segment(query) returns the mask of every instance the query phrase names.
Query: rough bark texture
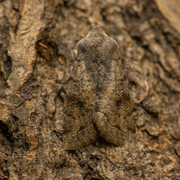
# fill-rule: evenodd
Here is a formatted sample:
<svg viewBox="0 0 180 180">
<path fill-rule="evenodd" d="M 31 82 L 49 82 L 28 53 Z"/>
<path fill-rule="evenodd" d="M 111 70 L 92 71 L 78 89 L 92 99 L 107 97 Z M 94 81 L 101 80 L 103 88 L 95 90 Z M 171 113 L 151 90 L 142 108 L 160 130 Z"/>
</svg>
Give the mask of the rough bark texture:
<svg viewBox="0 0 180 180">
<path fill-rule="evenodd" d="M 161 179 L 165 180 L 172 179 L 180 179 L 180 39 L 179 30 L 175 19 L 179 16 L 180 8 L 175 4 L 173 14 L 167 15 L 172 8 L 168 3 L 163 4 L 162 0 L 103 0 L 88 0 L 80 1 L 55 0 L 51 1 L 41 0 L 5 0 L 0 2 L 0 179 L 18 180 L 23 179 L 110 179 Z M 64 150 L 62 142 L 63 130 L 63 111 L 68 81 L 71 69 L 77 53 L 76 43 L 85 36 L 96 23 L 100 25 L 110 37 L 114 38 L 119 44 L 121 55 L 123 57 L 124 69 L 129 80 L 129 88 L 134 107 L 132 116 L 136 122 L 136 130 L 137 142 L 135 146 L 124 145 L 122 148 L 109 143 L 100 138 L 94 143 L 80 150 L 70 151 Z M 167 7 L 166 11 L 161 7 Z M 169 1 L 169 3 L 177 0 Z"/>
</svg>

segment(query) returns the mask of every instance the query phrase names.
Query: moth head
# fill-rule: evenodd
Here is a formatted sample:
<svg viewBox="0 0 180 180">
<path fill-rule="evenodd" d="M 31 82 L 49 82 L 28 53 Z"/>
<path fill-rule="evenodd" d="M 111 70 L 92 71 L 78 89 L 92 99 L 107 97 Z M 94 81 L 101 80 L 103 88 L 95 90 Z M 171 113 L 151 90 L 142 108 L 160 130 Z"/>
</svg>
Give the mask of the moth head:
<svg viewBox="0 0 180 180">
<path fill-rule="evenodd" d="M 78 45 L 78 55 L 82 56 L 83 55 L 87 57 L 88 56 L 89 58 L 89 56 L 93 57 L 94 62 L 95 61 L 100 58 L 104 60 L 106 58 L 111 58 L 116 59 L 119 57 L 119 53 L 118 49 L 119 49 L 117 42 L 113 39 L 106 35 L 106 33 L 102 30 L 100 26 L 95 26 L 87 36 L 78 42 L 77 47 Z"/>
</svg>

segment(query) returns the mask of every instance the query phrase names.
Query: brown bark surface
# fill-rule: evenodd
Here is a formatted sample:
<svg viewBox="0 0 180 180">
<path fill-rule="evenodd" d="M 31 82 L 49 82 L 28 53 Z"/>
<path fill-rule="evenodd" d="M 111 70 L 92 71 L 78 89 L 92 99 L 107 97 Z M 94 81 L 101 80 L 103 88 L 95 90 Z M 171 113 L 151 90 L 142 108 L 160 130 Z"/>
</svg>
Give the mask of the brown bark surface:
<svg viewBox="0 0 180 180">
<path fill-rule="evenodd" d="M 175 1 L 149 0 L 78 0 L 52 0 L 5 0 L 0 2 L 0 179 L 16 180 L 23 179 L 78 179 L 86 180 L 93 179 L 108 179 L 112 180 L 127 179 L 161 179 L 166 180 L 171 179 L 175 180 L 180 178 L 180 34 L 178 21 L 180 12 L 179 4 Z M 136 123 L 136 133 L 137 141 L 135 145 L 131 146 L 127 143 L 122 147 L 111 144 L 100 138 L 94 143 L 79 150 L 71 151 L 64 150 L 62 143 L 64 102 L 71 70 L 77 53 L 76 45 L 79 40 L 86 36 L 93 26 L 98 24 L 103 28 L 107 35 L 115 39 L 119 45 L 125 72 L 129 81 L 130 94 L 134 105 L 132 116 Z"/>
</svg>

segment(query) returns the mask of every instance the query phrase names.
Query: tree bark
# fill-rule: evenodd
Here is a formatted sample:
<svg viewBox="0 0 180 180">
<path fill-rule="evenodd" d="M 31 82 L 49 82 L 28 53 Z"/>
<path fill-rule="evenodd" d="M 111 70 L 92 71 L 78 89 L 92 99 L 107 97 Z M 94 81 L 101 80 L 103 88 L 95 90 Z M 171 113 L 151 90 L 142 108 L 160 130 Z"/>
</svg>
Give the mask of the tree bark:
<svg viewBox="0 0 180 180">
<path fill-rule="evenodd" d="M 23 179 L 98 179 L 138 179 L 180 179 L 180 173 L 180 54 L 180 29 L 177 23 L 180 16 L 180 6 L 176 1 L 148 0 L 141 1 L 137 0 L 93 0 L 78 1 L 68 0 L 48 0 L 5 0 L 0 2 L 0 179 L 18 180 Z M 129 81 L 130 96 L 134 104 L 132 116 L 136 123 L 136 143 L 133 147 L 127 143 L 122 147 L 111 144 L 100 138 L 94 143 L 79 150 L 71 151 L 65 150 L 62 144 L 64 103 L 71 71 L 77 52 L 76 43 L 87 35 L 91 28 L 97 24 L 101 26 L 108 35 L 116 40 L 119 45 L 125 72 Z"/>
</svg>

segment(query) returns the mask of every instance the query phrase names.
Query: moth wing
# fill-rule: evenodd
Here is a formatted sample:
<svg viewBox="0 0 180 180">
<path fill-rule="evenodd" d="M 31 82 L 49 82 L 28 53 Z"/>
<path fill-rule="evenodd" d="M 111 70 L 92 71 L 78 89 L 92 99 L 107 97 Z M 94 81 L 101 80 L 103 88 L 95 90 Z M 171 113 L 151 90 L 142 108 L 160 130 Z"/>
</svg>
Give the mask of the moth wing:
<svg viewBox="0 0 180 180">
<path fill-rule="evenodd" d="M 131 116 L 132 106 L 131 100 L 128 87 L 127 82 L 124 75 L 121 62 L 119 58 L 118 60 L 111 60 L 110 65 L 111 63 L 110 68 L 105 78 L 104 77 L 103 86 L 104 92 L 102 92 L 99 96 L 96 107 L 97 106 L 98 107 L 95 113 L 95 121 L 100 132 L 100 134 L 105 140 L 114 144 L 122 146 L 127 139 L 128 138 L 131 142 L 131 138 L 133 138 L 135 130 L 135 125 L 134 121 Z"/>
<path fill-rule="evenodd" d="M 86 71 L 85 65 L 82 60 L 81 62 L 80 62 L 76 61 L 72 73 L 72 77 L 70 81 L 69 82 L 69 86 L 65 104 L 64 123 L 64 127 L 63 144 L 65 149 L 69 150 L 73 150 L 81 148 L 84 146 L 88 145 L 93 142 L 97 139 L 97 128 L 96 128 L 94 123 L 93 122 L 93 111 L 91 107 L 91 102 L 93 101 L 93 97 L 91 81 L 89 80 L 89 76 Z"/>
</svg>

